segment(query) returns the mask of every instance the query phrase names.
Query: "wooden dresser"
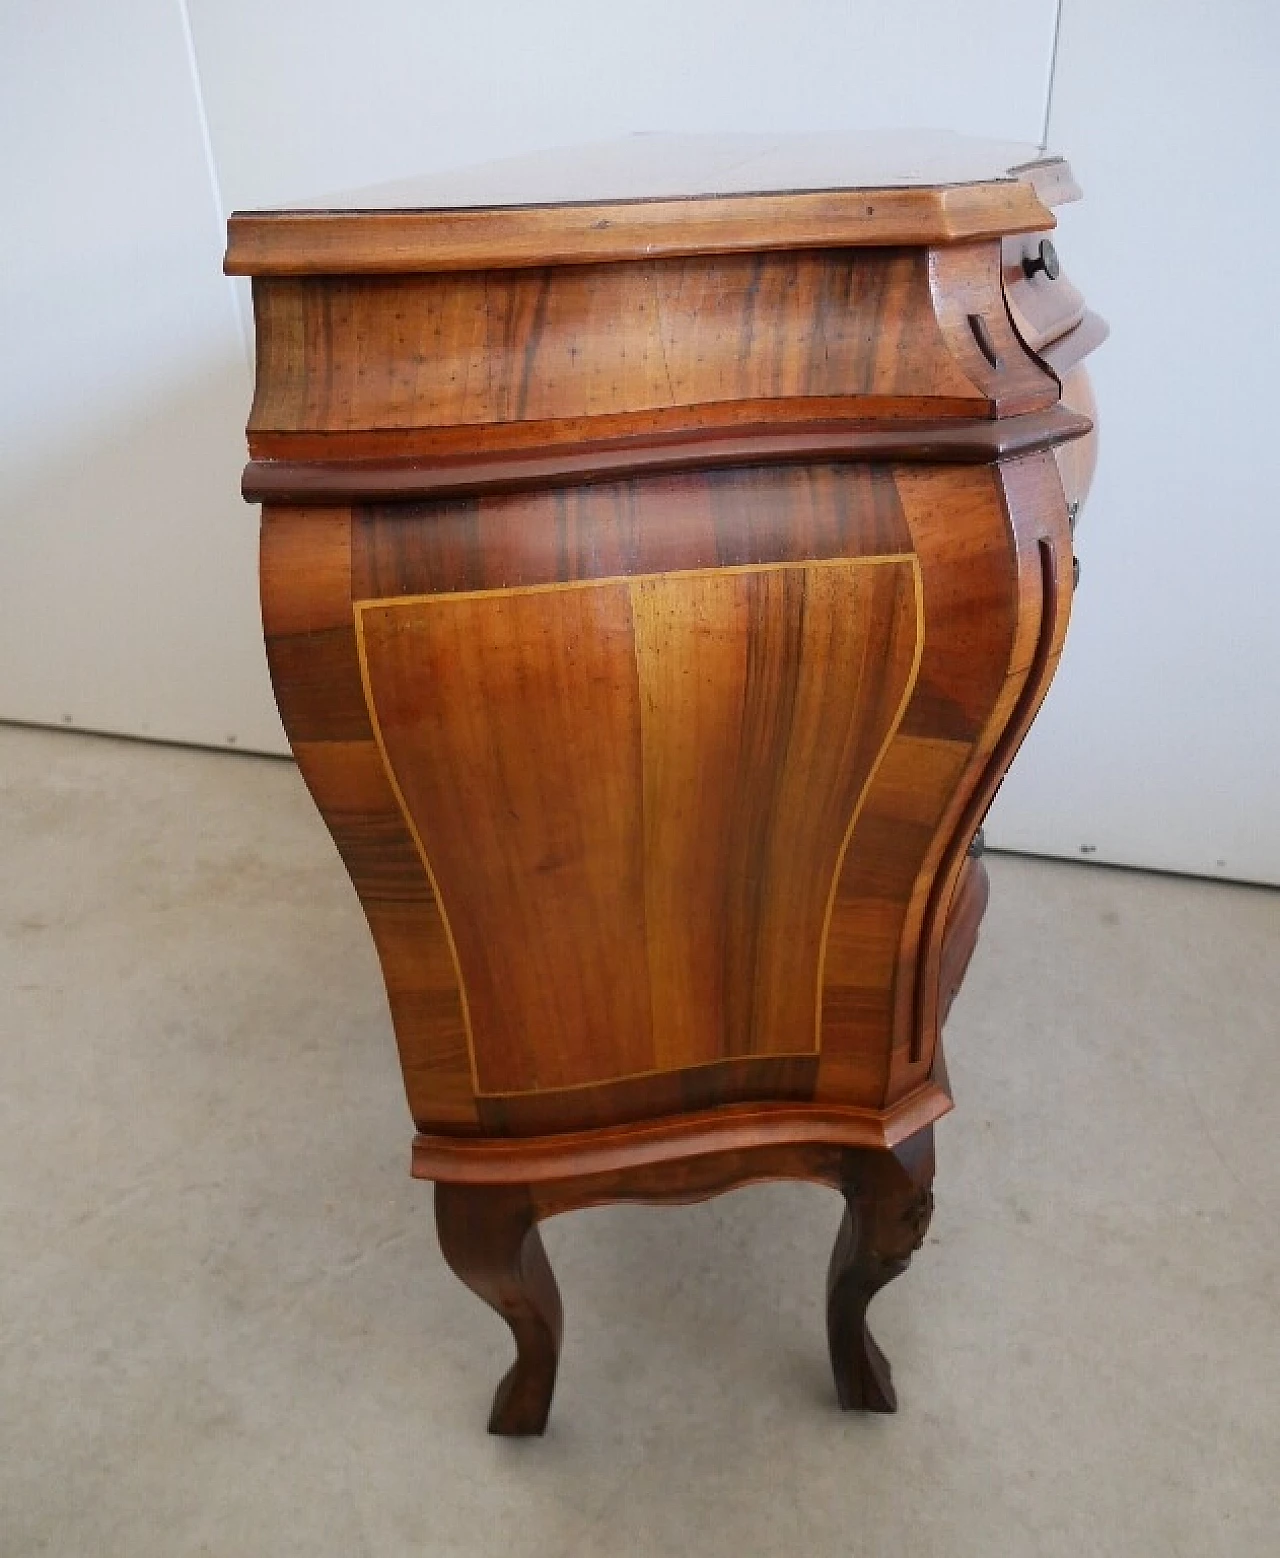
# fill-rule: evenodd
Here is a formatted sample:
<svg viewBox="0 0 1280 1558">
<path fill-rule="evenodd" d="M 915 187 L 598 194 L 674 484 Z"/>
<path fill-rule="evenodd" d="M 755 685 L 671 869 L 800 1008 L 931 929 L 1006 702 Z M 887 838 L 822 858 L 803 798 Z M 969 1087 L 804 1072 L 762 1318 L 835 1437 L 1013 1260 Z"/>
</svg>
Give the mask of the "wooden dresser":
<svg viewBox="0 0 1280 1558">
<path fill-rule="evenodd" d="M 831 1361 L 842 1406 L 893 1410 L 889 1369 L 864 1323 L 870 1297 L 904 1268 L 930 1220 L 934 1122 L 951 1107 L 939 1031 L 973 949 L 988 890 L 974 836 L 1056 669 L 1073 595 L 1072 521 L 1092 474 L 1092 405 L 1082 361 L 1106 332 L 1058 268 L 1051 208 L 1079 196 L 1066 163 L 1025 148 L 941 136 L 876 137 L 642 137 L 364 193 L 328 206 L 233 215 L 226 270 L 253 278 L 258 360 L 244 496 L 262 503 L 262 606 L 272 679 L 296 760 L 360 895 L 382 963 L 414 1123 L 413 1174 L 434 1181 L 439 1242 L 452 1269 L 509 1323 L 518 1350 L 489 1422 L 495 1433 L 540 1433 L 550 1408 L 561 1330 L 560 1299 L 535 1225 L 550 1214 L 607 1201 L 692 1201 L 753 1180 L 794 1176 L 834 1187 L 847 1205 L 826 1282 Z"/>
</svg>

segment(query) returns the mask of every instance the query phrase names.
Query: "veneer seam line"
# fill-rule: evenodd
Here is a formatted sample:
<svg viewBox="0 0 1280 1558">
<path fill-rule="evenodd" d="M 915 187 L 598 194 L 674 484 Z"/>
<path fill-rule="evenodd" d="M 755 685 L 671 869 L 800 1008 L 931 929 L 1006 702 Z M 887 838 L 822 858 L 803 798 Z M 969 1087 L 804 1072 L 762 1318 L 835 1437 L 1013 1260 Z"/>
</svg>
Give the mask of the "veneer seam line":
<svg viewBox="0 0 1280 1558">
<path fill-rule="evenodd" d="M 602 1087 L 738 1061 L 812 1059 L 821 1055 L 823 982 L 830 925 L 844 858 L 872 784 L 899 729 L 915 687 L 922 658 L 924 638 L 923 589 L 919 559 L 913 551 L 888 554 L 714 566 L 463 591 L 365 598 L 352 602 L 354 630 L 362 687 L 378 752 L 399 809 L 430 884 L 447 939 L 461 1003 L 473 1092 L 475 1098 L 516 1098 Z M 916 627 L 911 670 L 892 722 L 883 739 L 855 803 L 837 859 L 823 920 L 817 965 L 813 1048 L 738 1056 L 722 1056 L 685 1067 L 657 1067 L 548 1088 L 486 1090 L 480 1084 L 473 1025 L 462 968 L 446 904 L 424 842 L 397 777 L 378 716 L 368 663 L 364 617 L 367 610 L 397 608 L 625 585 L 631 598 L 636 584 L 648 581 L 801 571 L 822 568 L 854 569 L 904 563 L 910 566 Z"/>
<path fill-rule="evenodd" d="M 361 613 L 362 602 L 353 602 L 354 635 L 362 687 L 372 730 L 384 771 L 407 829 L 428 879 L 445 934 L 457 984 L 467 1048 L 473 1095 L 480 1096 L 471 1014 L 455 940 L 446 907 L 434 872 L 418 829 L 399 782 L 386 745 L 373 693 L 368 665 Z"/>
<path fill-rule="evenodd" d="M 445 601 L 466 601 L 504 595 L 520 595 L 693 577 L 737 575 L 763 572 L 853 565 L 864 566 L 911 563 L 918 571 L 918 561 L 913 551 L 852 557 L 843 556 L 720 566 L 715 565 L 632 574 L 613 575 L 462 591 L 439 591 L 395 596 L 362 598 L 352 603 L 357 614 L 375 607 L 400 607 Z M 357 632 L 363 645 L 363 627 Z"/>
<path fill-rule="evenodd" d="M 859 794 L 839 851 L 828 896 L 819 946 L 817 977 L 815 1051 L 821 1055 L 823 1004 L 826 959 L 831 921 L 845 858 L 855 830 L 878 773 L 897 735 L 915 689 L 923 656 L 925 637 L 925 624 L 922 573 L 919 558 L 915 553 L 904 554 L 910 560 L 916 621 L 915 641 L 912 664 L 905 688 L 896 711 Z"/>
</svg>

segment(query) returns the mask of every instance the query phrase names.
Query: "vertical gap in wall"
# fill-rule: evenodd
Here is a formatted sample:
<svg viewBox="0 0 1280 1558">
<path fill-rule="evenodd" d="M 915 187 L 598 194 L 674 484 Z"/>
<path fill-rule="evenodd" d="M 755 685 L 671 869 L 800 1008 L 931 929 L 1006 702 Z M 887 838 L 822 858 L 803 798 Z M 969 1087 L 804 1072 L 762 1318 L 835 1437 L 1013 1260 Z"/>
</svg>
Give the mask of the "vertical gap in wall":
<svg viewBox="0 0 1280 1558">
<path fill-rule="evenodd" d="M 1057 0 L 1055 12 L 1042 132 L 1040 140 L 1040 147 L 1042 151 L 1046 150 L 1049 142 L 1051 114 L 1056 73 L 1060 33 L 1064 0 Z"/>
<path fill-rule="evenodd" d="M 188 5 L 188 0 L 177 0 L 202 141 L 218 229 L 220 248 L 226 237 L 226 214 L 205 104 L 205 100 Z M 233 279 L 227 278 L 225 283 L 230 290 L 234 315 L 247 366 L 253 372 L 253 351 L 240 291 Z"/>
</svg>

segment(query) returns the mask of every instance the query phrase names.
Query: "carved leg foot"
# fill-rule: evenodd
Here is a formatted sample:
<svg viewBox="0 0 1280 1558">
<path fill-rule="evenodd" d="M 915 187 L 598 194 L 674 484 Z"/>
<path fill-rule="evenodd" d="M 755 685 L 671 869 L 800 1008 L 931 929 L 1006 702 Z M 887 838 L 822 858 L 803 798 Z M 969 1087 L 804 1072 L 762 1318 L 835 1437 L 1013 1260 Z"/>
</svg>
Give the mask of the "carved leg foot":
<svg viewBox="0 0 1280 1558">
<path fill-rule="evenodd" d="M 545 1430 L 554 1388 L 562 1330 L 562 1310 L 559 1292 L 536 1226 L 536 1213 L 527 1191 L 519 1187 L 473 1187 L 445 1184 L 436 1185 L 435 1202 L 438 1235 L 443 1255 L 455 1274 L 507 1322 L 516 1341 L 516 1361 L 497 1388 L 488 1427 L 491 1433 L 506 1435 L 541 1435 Z"/>
<path fill-rule="evenodd" d="M 892 1152 L 853 1154 L 842 1188 L 847 1206 L 830 1262 L 827 1283 L 827 1317 L 829 1348 L 841 1408 L 893 1413 L 898 1408 L 888 1362 L 871 1335 L 866 1322 L 867 1307 L 877 1291 L 905 1270 L 912 1254 L 923 1241 L 932 1209 L 933 1141 L 931 1127 Z"/>
</svg>

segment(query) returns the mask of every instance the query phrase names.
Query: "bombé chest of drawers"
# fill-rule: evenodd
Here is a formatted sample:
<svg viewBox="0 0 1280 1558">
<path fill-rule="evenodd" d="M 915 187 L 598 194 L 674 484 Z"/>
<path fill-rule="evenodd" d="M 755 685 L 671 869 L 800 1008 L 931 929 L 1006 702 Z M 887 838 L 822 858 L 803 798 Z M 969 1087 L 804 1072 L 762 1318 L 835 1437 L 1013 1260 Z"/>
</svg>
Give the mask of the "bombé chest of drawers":
<svg viewBox="0 0 1280 1558">
<path fill-rule="evenodd" d="M 940 1031 L 973 949 L 988 890 L 974 837 L 1055 672 L 1074 592 L 1072 526 L 1093 466 L 1092 403 L 1082 362 L 1105 332 L 1060 270 L 1052 209 L 1079 196 L 1066 163 L 1031 150 L 941 136 L 665 137 L 657 135 L 372 191 L 327 206 L 233 215 L 226 269 L 253 277 L 258 360 L 244 495 L 262 504 L 261 599 L 271 677 L 297 763 L 359 894 L 381 960 L 415 1135 L 413 1173 L 436 1183 L 437 1228 L 447 1262 L 510 1325 L 518 1353 L 492 1408 L 494 1432 L 539 1433 L 548 1420 L 562 1312 L 536 1224 L 554 1213 L 614 1200 L 691 1201 L 759 1178 L 798 1177 L 835 1188 L 846 1204 L 826 1283 L 829 1345 L 841 1405 L 892 1411 L 890 1371 L 865 1326 L 870 1297 L 908 1263 L 930 1219 L 934 1123 L 951 1107 Z"/>
</svg>

